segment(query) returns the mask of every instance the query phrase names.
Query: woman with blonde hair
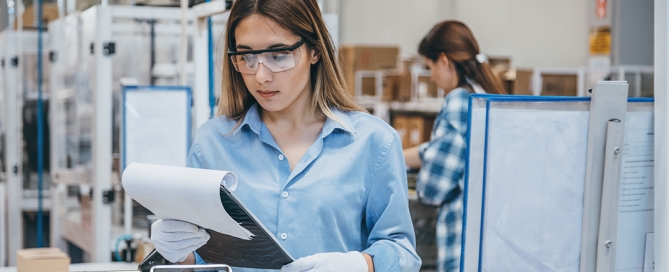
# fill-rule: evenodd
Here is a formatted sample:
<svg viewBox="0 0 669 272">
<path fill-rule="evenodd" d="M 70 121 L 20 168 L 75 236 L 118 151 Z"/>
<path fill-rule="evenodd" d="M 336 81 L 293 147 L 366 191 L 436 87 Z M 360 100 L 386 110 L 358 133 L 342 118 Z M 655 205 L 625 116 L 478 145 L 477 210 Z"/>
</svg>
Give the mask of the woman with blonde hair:
<svg viewBox="0 0 669 272">
<path fill-rule="evenodd" d="M 335 57 L 335 50 L 315 0 L 236 0 L 232 6 L 226 28 L 226 54 L 223 67 L 224 82 L 218 116 L 207 122 L 196 131 L 188 160 L 188 167 L 234 171 L 238 175 L 239 183 L 234 193 L 258 218 L 292 256 L 300 259 L 283 267 L 282 272 L 313 271 L 419 271 L 421 262 L 415 251 L 415 236 L 408 208 L 405 167 L 399 134 L 384 122 L 368 114 L 352 98 L 348 92 Z M 152 225 L 152 239 L 158 252 L 171 261 L 185 264 L 203 263 L 196 251 L 210 238 L 204 230 L 187 222 L 161 219 Z M 234 271 L 252 271 L 236 267 Z"/>
<path fill-rule="evenodd" d="M 418 51 L 431 71 L 431 80 L 447 92 L 443 105 L 436 118 L 430 141 L 413 148 L 403 150 L 408 168 L 420 168 L 417 178 L 416 189 L 421 203 L 440 207 L 436 231 L 438 252 L 437 271 L 459 271 L 460 263 L 463 207 L 462 203 L 464 170 L 466 150 L 465 138 L 468 125 L 468 99 L 470 94 L 477 93 L 504 94 L 504 89 L 486 62 L 486 56 L 480 52 L 479 46 L 472 32 L 464 23 L 457 21 L 444 21 L 434 26 L 420 43 Z"/>
</svg>

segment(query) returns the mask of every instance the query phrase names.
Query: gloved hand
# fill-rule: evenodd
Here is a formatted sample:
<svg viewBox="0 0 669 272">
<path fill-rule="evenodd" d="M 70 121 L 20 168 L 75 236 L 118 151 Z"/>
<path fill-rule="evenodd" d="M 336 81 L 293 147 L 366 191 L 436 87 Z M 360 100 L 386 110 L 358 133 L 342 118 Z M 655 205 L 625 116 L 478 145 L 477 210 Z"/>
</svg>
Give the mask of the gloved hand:
<svg viewBox="0 0 669 272">
<path fill-rule="evenodd" d="M 151 227 L 151 239 L 157 251 L 167 260 L 173 263 L 185 261 L 190 253 L 204 245 L 209 240 L 210 236 L 204 229 L 190 223 L 178 220 L 168 220 L 158 220 L 153 223 Z"/>
<path fill-rule="evenodd" d="M 300 272 L 304 271 L 321 272 L 339 271 L 356 272 L 368 272 L 368 267 L 367 263 L 361 252 L 352 251 L 347 253 L 334 252 L 324 253 L 319 253 L 301 258 L 289 264 L 285 265 L 281 268 L 281 272 Z"/>
</svg>

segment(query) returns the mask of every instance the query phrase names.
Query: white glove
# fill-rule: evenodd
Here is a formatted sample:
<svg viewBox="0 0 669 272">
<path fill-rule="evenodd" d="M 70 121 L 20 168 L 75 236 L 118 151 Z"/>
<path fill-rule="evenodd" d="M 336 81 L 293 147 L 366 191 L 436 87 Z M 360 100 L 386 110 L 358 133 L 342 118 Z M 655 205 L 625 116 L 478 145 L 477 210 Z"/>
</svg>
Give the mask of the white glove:
<svg viewBox="0 0 669 272">
<path fill-rule="evenodd" d="M 289 264 L 285 265 L 281 268 L 281 272 L 301 272 L 305 271 L 320 272 L 340 271 L 355 272 L 368 272 L 368 267 L 367 262 L 361 253 L 356 251 L 352 251 L 347 253 L 334 252 L 326 253 L 320 253 L 301 258 Z"/>
<path fill-rule="evenodd" d="M 151 240 L 154 245 L 156 250 L 167 260 L 173 263 L 185 261 L 190 253 L 204 245 L 209 240 L 210 236 L 204 229 L 190 223 L 178 220 L 158 220 L 153 223 L 151 227 Z"/>
</svg>

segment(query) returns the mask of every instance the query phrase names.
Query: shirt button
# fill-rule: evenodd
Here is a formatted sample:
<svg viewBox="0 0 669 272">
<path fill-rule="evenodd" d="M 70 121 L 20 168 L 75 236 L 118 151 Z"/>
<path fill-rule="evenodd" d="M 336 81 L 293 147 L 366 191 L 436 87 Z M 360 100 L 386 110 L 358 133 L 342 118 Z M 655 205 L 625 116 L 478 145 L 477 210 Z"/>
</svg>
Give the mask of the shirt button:
<svg viewBox="0 0 669 272">
<path fill-rule="evenodd" d="M 287 238 L 287 234 L 285 233 L 283 233 L 280 235 L 281 239 L 286 240 Z"/>
<path fill-rule="evenodd" d="M 284 155 L 281 154 L 278 156 L 279 160 L 284 160 Z"/>
<path fill-rule="evenodd" d="M 282 193 L 282 197 L 284 198 L 287 198 L 289 194 L 287 191 L 285 191 Z"/>
</svg>

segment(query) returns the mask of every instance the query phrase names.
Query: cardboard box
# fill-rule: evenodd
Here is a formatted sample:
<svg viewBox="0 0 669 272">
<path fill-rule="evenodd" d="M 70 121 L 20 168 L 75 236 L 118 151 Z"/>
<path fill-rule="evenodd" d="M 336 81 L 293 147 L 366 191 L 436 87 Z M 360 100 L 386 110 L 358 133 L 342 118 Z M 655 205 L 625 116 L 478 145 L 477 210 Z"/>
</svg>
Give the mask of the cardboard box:
<svg viewBox="0 0 669 272">
<path fill-rule="evenodd" d="M 399 84 L 401 75 L 391 73 L 384 76 L 383 78 L 381 90 L 382 94 L 381 97 L 382 101 L 392 101 L 396 100 L 399 88 Z M 362 77 L 362 94 L 366 96 L 376 96 L 376 78 L 370 77 Z"/>
<path fill-rule="evenodd" d="M 400 77 L 399 81 L 398 86 L 397 100 L 402 101 L 408 101 L 411 99 L 412 87 L 412 81 L 410 73 L 403 73 Z"/>
<path fill-rule="evenodd" d="M 135 259 L 138 263 L 142 261 L 149 255 L 151 251 L 155 248 L 151 241 L 147 239 L 148 240 L 140 240 L 137 245 L 137 250 L 135 255 Z"/>
<path fill-rule="evenodd" d="M 82 229 L 87 230 L 91 230 L 92 220 L 92 200 L 90 195 L 86 194 L 85 195 L 81 195 L 80 201 L 81 221 L 81 225 Z"/>
<path fill-rule="evenodd" d="M 505 70 L 509 70 L 511 67 L 511 59 L 508 57 L 500 57 L 488 56 L 487 58 L 490 68 L 495 72 L 497 72 Z"/>
<path fill-rule="evenodd" d="M 58 12 L 58 8 L 57 4 L 53 3 L 46 3 L 42 5 L 42 17 L 43 27 L 46 27 L 48 23 L 58 18 L 59 13 Z M 36 9 L 35 11 L 36 5 L 32 5 L 25 8 L 23 15 L 23 21 L 22 19 L 24 29 L 36 29 L 37 25 L 35 19 Z M 14 25 L 15 31 L 18 27 L 18 18 L 17 18 Z"/>
<path fill-rule="evenodd" d="M 438 87 L 436 83 L 432 82 L 429 76 L 419 76 L 418 79 L 417 93 L 419 97 L 438 97 Z"/>
<path fill-rule="evenodd" d="M 410 118 L 408 148 L 416 146 L 424 142 L 429 141 L 434 122 L 434 117 L 420 116 L 414 116 Z"/>
<path fill-rule="evenodd" d="M 389 74 L 384 78 L 384 82 L 382 98 L 383 101 L 393 101 L 398 99 L 400 88 L 401 82 L 403 75 L 401 74 Z"/>
<path fill-rule="evenodd" d="M 339 60 L 343 71 L 344 77 L 348 85 L 351 94 L 354 94 L 355 89 L 354 82 L 355 72 L 361 70 L 375 70 L 396 69 L 398 60 L 399 48 L 398 46 L 372 46 L 350 45 L 344 45 L 340 47 Z"/>
<path fill-rule="evenodd" d="M 506 94 L 513 94 L 513 90 L 515 82 L 516 76 L 516 70 L 514 69 L 506 69 L 508 70 L 493 71 L 497 80 L 499 81 L 503 88 Z"/>
<path fill-rule="evenodd" d="M 542 74 L 542 88 L 541 95 L 550 96 L 577 96 L 578 83 L 576 75 L 560 75 Z"/>
<path fill-rule="evenodd" d="M 362 80 L 362 94 L 366 96 L 375 96 L 376 92 L 376 79 L 372 77 L 363 77 Z"/>
<path fill-rule="evenodd" d="M 411 119 L 411 117 L 404 115 L 403 115 L 398 114 L 393 116 L 392 125 L 398 133 L 401 140 L 403 149 L 408 148 L 409 140 L 409 127 Z"/>
<path fill-rule="evenodd" d="M 37 271 L 44 272 L 65 272 L 69 271 L 70 259 L 68 255 L 56 248 L 34 248 L 30 249 L 22 249 L 17 251 L 17 272 L 33 272 Z"/>
<path fill-rule="evenodd" d="M 517 69 L 516 71 L 516 75 L 511 94 L 518 95 L 532 95 L 531 86 L 531 82 L 533 71 L 529 70 Z"/>
</svg>

